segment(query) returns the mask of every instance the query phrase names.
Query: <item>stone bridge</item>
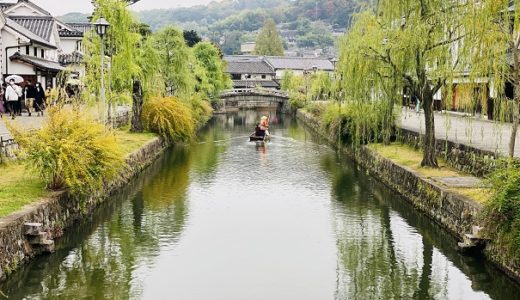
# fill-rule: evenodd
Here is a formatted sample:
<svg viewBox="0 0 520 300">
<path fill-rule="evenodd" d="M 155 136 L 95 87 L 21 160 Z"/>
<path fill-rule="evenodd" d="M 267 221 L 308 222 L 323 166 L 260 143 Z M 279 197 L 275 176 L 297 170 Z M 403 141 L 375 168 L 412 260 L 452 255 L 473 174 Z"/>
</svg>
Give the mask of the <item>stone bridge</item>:
<svg viewBox="0 0 520 300">
<path fill-rule="evenodd" d="M 275 109 L 285 111 L 288 109 L 288 102 L 289 98 L 287 93 L 281 91 L 273 90 L 245 89 L 237 89 L 225 91 L 221 94 L 222 105 L 221 112 L 225 112 L 243 109 Z"/>
</svg>

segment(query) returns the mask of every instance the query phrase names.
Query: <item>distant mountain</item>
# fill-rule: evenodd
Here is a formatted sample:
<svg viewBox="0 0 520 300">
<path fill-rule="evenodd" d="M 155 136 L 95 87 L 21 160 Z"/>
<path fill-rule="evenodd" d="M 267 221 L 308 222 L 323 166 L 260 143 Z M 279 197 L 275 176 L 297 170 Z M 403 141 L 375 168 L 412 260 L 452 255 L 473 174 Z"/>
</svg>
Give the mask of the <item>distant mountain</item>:
<svg viewBox="0 0 520 300">
<path fill-rule="evenodd" d="M 73 13 L 69 13 L 65 15 L 57 17 L 57 18 L 63 22 L 68 23 L 84 23 L 89 22 L 88 17 L 90 17 L 90 14 L 86 14 L 74 12 Z"/>
<path fill-rule="evenodd" d="M 140 21 L 149 25 L 155 31 L 172 24 L 187 30 L 195 30 L 202 36 L 221 45 L 223 51 L 227 54 L 235 54 L 240 50 L 240 43 L 246 41 L 254 41 L 256 37 L 256 32 L 260 29 L 267 18 L 273 18 L 280 28 L 285 39 L 285 45 L 289 48 L 320 48 L 324 49 L 333 46 L 334 40 L 348 25 L 354 12 L 359 11 L 361 6 L 365 6 L 373 0 L 231 0 L 224 0 L 219 2 L 214 1 L 207 5 L 200 5 L 186 8 L 164 9 L 155 9 L 136 13 Z M 58 18 L 66 22 L 87 22 L 87 14 L 71 13 Z"/>
</svg>

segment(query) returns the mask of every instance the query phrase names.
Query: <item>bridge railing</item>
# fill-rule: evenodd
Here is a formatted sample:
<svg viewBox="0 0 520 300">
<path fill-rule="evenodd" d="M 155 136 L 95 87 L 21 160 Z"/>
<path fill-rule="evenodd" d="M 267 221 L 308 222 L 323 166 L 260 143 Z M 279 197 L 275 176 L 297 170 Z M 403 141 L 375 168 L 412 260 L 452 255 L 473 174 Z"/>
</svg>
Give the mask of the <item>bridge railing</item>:
<svg viewBox="0 0 520 300">
<path fill-rule="evenodd" d="M 221 93 L 221 97 L 229 97 L 239 95 L 253 95 L 270 96 L 284 98 L 288 98 L 288 93 L 283 91 L 266 89 L 244 88 L 240 88 L 242 89 L 235 89 L 225 90 Z"/>
</svg>

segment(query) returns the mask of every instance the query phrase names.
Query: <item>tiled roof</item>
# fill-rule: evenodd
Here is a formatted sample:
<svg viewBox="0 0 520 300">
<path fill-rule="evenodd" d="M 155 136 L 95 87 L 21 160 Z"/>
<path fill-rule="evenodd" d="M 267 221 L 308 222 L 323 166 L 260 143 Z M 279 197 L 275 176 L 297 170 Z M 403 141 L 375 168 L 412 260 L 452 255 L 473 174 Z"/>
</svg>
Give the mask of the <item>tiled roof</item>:
<svg viewBox="0 0 520 300">
<path fill-rule="evenodd" d="M 15 4 L 17 3 L 0 3 L 0 8 L 2 11 L 14 5 Z"/>
<path fill-rule="evenodd" d="M 248 88 L 246 87 L 252 88 L 257 86 L 261 86 L 267 88 L 279 88 L 279 84 L 274 81 L 270 80 L 234 80 L 233 83 L 233 87 L 236 88 Z"/>
<path fill-rule="evenodd" d="M 68 54 L 62 54 L 58 55 L 58 60 L 60 64 L 65 66 L 67 65 L 74 64 L 78 64 L 82 62 L 83 60 L 83 54 L 79 52 L 75 51 L 75 52 Z"/>
<path fill-rule="evenodd" d="M 314 58 L 290 57 L 265 57 L 265 60 L 276 70 L 280 69 L 299 70 L 312 70 L 315 66 L 318 70 L 327 71 L 333 71 L 334 67 L 331 61 L 326 59 Z"/>
<path fill-rule="evenodd" d="M 24 1 L 19 1 L 16 3 L 4 3 L 0 4 L 0 5 L 4 5 L 11 4 L 8 6 L 6 6 L 4 10 L 12 7 L 19 4 L 21 2 L 25 2 L 34 9 L 37 10 L 43 14 L 48 15 L 46 16 L 51 16 L 51 15 L 48 11 L 44 9 L 32 2 L 28 0 L 22 0 Z"/>
<path fill-rule="evenodd" d="M 227 61 L 227 72 L 231 74 L 275 74 L 274 70 L 263 60 L 255 60 L 251 59 L 253 60 L 237 61 L 238 60 L 232 61 Z"/>
<path fill-rule="evenodd" d="M 6 26 L 12 29 L 22 35 L 26 37 L 34 42 L 45 46 L 51 48 L 56 49 L 56 46 L 55 46 L 51 44 L 50 43 L 26 28 L 13 20 L 9 19 L 11 18 L 6 18 Z"/>
<path fill-rule="evenodd" d="M 45 17 L 29 16 L 9 16 L 7 17 L 16 22 L 42 38 L 48 42 L 49 42 L 51 37 L 54 26 L 54 18 L 46 16 Z"/>
<path fill-rule="evenodd" d="M 88 23 L 66 23 L 66 24 L 74 29 L 83 33 L 85 33 L 91 30 L 92 28 L 92 24 Z"/>
<path fill-rule="evenodd" d="M 58 62 L 47 60 L 35 57 L 20 54 L 18 51 L 17 53 L 16 53 L 10 57 L 10 60 L 19 61 L 29 64 L 41 69 L 51 71 L 58 72 L 64 70 L 65 68 L 61 66 Z"/>
<path fill-rule="evenodd" d="M 84 36 L 83 32 L 79 31 L 76 30 L 72 31 L 66 29 L 62 29 L 60 30 L 59 31 L 59 36 L 62 37 L 82 37 Z"/>
<path fill-rule="evenodd" d="M 227 55 L 223 57 L 224 60 L 228 62 L 236 62 L 255 61 L 261 61 L 262 59 L 262 57 L 261 56 L 251 55 Z"/>
</svg>

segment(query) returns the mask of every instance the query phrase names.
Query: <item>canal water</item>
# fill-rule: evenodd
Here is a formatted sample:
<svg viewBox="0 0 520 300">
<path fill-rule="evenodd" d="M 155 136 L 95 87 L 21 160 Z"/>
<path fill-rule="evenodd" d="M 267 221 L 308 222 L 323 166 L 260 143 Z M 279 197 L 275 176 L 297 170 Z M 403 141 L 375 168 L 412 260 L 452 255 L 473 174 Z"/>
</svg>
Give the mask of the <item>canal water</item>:
<svg viewBox="0 0 520 300">
<path fill-rule="evenodd" d="M 192 146 L 176 146 L 98 210 L 92 218 L 67 231 L 57 245 L 59 250 L 54 254 L 34 260 L 0 286 L 0 290 L 12 299 L 318 299 L 518 299 L 520 290 L 516 284 L 481 259 L 459 255 L 454 249 L 456 241 L 439 227 L 413 209 L 399 196 L 390 191 L 346 158 L 341 157 L 292 118 L 272 114 L 272 143 L 262 145 L 248 142 L 248 136 L 259 116 L 255 111 L 217 116 Z"/>
</svg>

